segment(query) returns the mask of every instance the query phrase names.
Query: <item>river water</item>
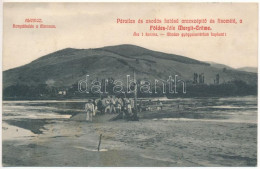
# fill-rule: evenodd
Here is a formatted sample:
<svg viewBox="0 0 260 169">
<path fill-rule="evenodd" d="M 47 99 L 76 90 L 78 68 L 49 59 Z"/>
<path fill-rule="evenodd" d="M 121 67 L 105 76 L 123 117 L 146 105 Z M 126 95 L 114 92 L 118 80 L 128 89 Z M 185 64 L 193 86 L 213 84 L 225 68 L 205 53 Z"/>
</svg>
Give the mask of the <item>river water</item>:
<svg viewBox="0 0 260 169">
<path fill-rule="evenodd" d="M 61 101 L 55 100 L 29 101 L 3 101 L 2 127 L 3 131 L 2 137 L 3 141 L 3 162 L 5 166 L 255 166 L 257 154 L 257 97 L 253 96 L 245 97 L 207 98 L 177 98 L 173 99 L 159 98 L 145 99 L 155 101 L 159 100 L 164 104 L 163 112 L 155 112 L 152 118 L 141 118 L 139 122 L 105 122 L 100 124 L 79 122 L 71 122 L 69 119 L 72 115 L 83 111 L 86 100 L 65 100 Z M 96 153 L 93 144 L 95 145 L 100 133 L 103 134 L 102 150 L 107 150 L 101 152 L 107 154 L 91 154 Z M 87 151 L 85 155 L 90 157 L 112 159 L 108 161 L 88 160 L 83 156 L 77 157 L 83 151 Z M 38 151 L 42 151 L 46 154 L 39 157 L 34 154 Z M 29 156 L 17 156 L 15 160 L 14 154 L 26 153 Z M 75 157 L 70 156 L 67 160 L 68 153 L 75 153 Z M 31 145 L 38 146 L 38 149 L 32 148 Z M 53 163 L 45 163 L 53 159 Z M 147 112 L 142 112 L 143 116 Z M 66 147 L 71 144 L 70 148 Z M 141 117 L 149 117 L 149 115 Z"/>
</svg>

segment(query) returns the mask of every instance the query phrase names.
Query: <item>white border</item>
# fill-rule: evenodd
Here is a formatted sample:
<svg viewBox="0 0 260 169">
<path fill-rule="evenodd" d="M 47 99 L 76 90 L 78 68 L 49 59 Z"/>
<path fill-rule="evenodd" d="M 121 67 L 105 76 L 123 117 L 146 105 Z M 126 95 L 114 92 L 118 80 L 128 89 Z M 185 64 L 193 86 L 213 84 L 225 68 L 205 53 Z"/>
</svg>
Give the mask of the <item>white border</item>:
<svg viewBox="0 0 260 169">
<path fill-rule="evenodd" d="M 213 2 L 222 3 L 220 2 L 229 3 L 258 3 L 258 106 L 260 103 L 259 94 L 260 88 L 259 81 L 260 83 L 259 76 L 259 72 L 260 74 L 259 67 L 260 69 L 259 54 L 259 48 L 260 50 L 259 40 L 260 36 L 259 31 L 259 20 L 260 16 L 259 9 L 259 4 L 260 0 L 253 0 L 249 1 L 243 0 L 230 1 L 220 0 L 197 0 L 193 1 L 187 0 L 178 1 L 174 0 L 138 0 L 140 1 L 134 0 L 124 0 L 126 1 L 118 0 L 66 0 L 0 0 L 0 13 L 1 11 L 0 18 L 0 34 L 3 38 L 3 3 L 6 2 L 141 2 L 139 3 L 146 2 L 174 2 L 172 3 L 185 2 L 195 3 L 204 2 Z M 259 151 L 260 149 L 258 143 L 260 137 L 259 134 L 259 130 L 260 128 L 258 124 L 258 130 L 257 135 L 258 133 L 257 142 L 257 163 L 258 167 L 234 167 L 237 168 L 247 169 L 254 168 L 258 168 L 259 166 Z M 1 85 L 0 98 L 1 102 L 0 107 L 0 122 L 2 125 L 2 72 L 0 75 L 0 87 Z M 185 169 L 185 168 L 189 169 L 194 168 L 203 169 L 214 168 L 212 167 L 152 167 L 155 168 L 181 168 Z M 0 45 L 0 55 L 1 53 L 0 66 L 0 67 L 2 71 L 2 63 L 3 45 L 2 38 L 1 38 Z M 0 164 L 2 164 L 2 143 L 0 147 L 1 153 Z M 133 168 L 135 167 L 117 167 L 118 169 Z M 232 167 L 213 167 L 216 168 L 230 169 Z M 29 167 L 32 168 L 36 168 L 43 169 L 47 167 Z M 1 141 L 2 139 L 2 126 L 0 130 L 1 131 L 0 138 Z M 105 167 L 106 168 L 110 169 L 114 169 L 116 167 Z M 147 169 L 151 167 L 137 167 L 140 168 Z M 258 123 L 259 121 L 259 109 L 258 107 Z M 8 169 L 18 168 L 16 167 L 8 167 Z M 63 167 L 49 167 L 52 168 L 65 168 Z M 80 169 L 86 168 L 87 167 L 76 167 Z M 22 169 L 27 168 L 28 167 L 18 167 Z M 95 168 L 100 169 L 104 167 L 96 167 Z M 76 168 L 74 167 L 65 167 L 68 168 Z M 0 168 L 5 168 L 1 166 Z M 94 167 L 88 167 L 90 168 L 94 168 Z"/>
<path fill-rule="evenodd" d="M 122 0 L 2 0 L 2 2 L 171 2 L 176 3 L 180 2 L 180 3 L 184 2 L 195 3 L 202 2 L 206 3 L 208 2 L 225 3 L 238 3 L 242 2 L 247 3 L 257 3 L 260 1 L 258 0 L 249 0 L 251 1 L 243 0 L 228 1 L 224 0 L 190 0 L 156 0 Z"/>
</svg>

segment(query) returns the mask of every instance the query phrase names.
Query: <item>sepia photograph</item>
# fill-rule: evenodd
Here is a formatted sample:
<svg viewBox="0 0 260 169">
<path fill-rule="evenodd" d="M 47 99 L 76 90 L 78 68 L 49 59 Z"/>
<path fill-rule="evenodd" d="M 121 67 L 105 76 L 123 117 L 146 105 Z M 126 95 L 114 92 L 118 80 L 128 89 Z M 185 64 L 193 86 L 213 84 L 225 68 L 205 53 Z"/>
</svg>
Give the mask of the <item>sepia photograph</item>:
<svg viewBox="0 0 260 169">
<path fill-rule="evenodd" d="M 217 3 L 209 2 L 185 3 L 163 2 L 98 2 L 3 2 L 2 73 L 2 167 L 9 167 L 257 167 L 258 93 L 258 3 Z"/>
</svg>

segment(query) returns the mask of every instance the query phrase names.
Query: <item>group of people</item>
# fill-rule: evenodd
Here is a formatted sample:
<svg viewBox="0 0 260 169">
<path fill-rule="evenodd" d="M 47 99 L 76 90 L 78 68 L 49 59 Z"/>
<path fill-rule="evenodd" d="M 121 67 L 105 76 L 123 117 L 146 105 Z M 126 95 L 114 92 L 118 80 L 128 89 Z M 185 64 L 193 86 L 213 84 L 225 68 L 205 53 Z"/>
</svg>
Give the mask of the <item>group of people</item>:
<svg viewBox="0 0 260 169">
<path fill-rule="evenodd" d="M 136 104 L 134 100 L 134 99 L 131 98 L 111 96 L 106 96 L 108 97 L 91 100 L 89 100 L 85 105 L 85 110 L 87 113 L 86 120 L 88 121 L 92 121 L 93 115 L 94 117 L 97 113 L 100 114 L 118 114 L 117 118 L 124 119 L 136 119 L 135 115 L 139 112 L 144 111 L 151 111 L 155 108 L 157 110 L 162 110 L 163 106 L 162 102 L 158 99 L 157 101 L 153 102 L 150 100 L 147 102 L 142 102 L 142 100 L 139 100 Z"/>
<path fill-rule="evenodd" d="M 123 98 L 113 96 L 109 96 L 107 97 L 102 99 L 98 99 L 90 100 L 85 105 L 85 110 L 87 113 L 86 121 L 92 121 L 93 116 L 97 115 L 96 114 L 96 113 L 105 114 L 111 114 L 115 113 L 120 115 L 121 118 L 129 117 L 133 116 L 134 105 L 134 101 L 133 99 Z"/>
</svg>

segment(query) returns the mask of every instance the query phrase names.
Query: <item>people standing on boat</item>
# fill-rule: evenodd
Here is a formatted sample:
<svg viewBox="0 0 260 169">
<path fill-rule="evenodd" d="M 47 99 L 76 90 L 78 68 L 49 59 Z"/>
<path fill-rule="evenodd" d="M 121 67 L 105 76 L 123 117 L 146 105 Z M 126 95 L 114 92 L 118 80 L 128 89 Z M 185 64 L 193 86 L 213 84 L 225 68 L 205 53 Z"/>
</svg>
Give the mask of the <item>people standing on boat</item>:
<svg viewBox="0 0 260 169">
<path fill-rule="evenodd" d="M 133 110 L 135 107 L 134 99 L 130 99 L 131 109 L 133 113 Z"/>
<path fill-rule="evenodd" d="M 115 106 L 116 102 L 115 101 L 115 96 L 111 96 L 110 103 L 110 114 L 115 113 L 116 113 Z"/>
<path fill-rule="evenodd" d="M 117 100 L 115 104 L 115 109 L 117 114 L 121 114 L 121 105 L 118 99 Z"/>
<path fill-rule="evenodd" d="M 90 101 L 89 99 L 88 103 L 85 104 L 86 117 L 86 121 L 92 121 L 92 118 L 94 110 L 94 105 L 91 99 Z"/>
<path fill-rule="evenodd" d="M 124 102 L 122 98 L 118 97 L 117 100 L 116 104 L 118 109 L 117 108 L 117 112 L 120 116 L 120 117 L 124 119 L 125 118 L 124 107 Z"/>
<path fill-rule="evenodd" d="M 104 104 L 105 108 L 105 114 L 108 113 L 110 113 L 110 98 L 108 95 L 108 98 L 104 99 L 104 103 L 105 102 Z"/>
<path fill-rule="evenodd" d="M 102 100 L 100 98 L 97 103 L 97 111 L 101 113 L 99 114 L 103 114 L 104 112 L 103 113 L 104 108 L 103 110 Z"/>
<path fill-rule="evenodd" d="M 127 114 L 130 116 L 132 116 L 132 110 L 131 101 L 130 100 L 126 98 L 126 104 Z"/>
<path fill-rule="evenodd" d="M 123 106 L 123 99 L 119 97 L 117 100 L 121 106 L 122 109 Z"/>
<path fill-rule="evenodd" d="M 127 99 L 123 98 L 120 100 L 122 101 L 121 104 L 121 110 L 123 114 L 123 116 L 126 116 L 127 112 L 126 105 L 126 100 Z"/>
<path fill-rule="evenodd" d="M 98 99 L 95 99 L 93 102 L 94 107 L 93 116 L 95 116 L 97 111 L 97 107 Z"/>
</svg>

